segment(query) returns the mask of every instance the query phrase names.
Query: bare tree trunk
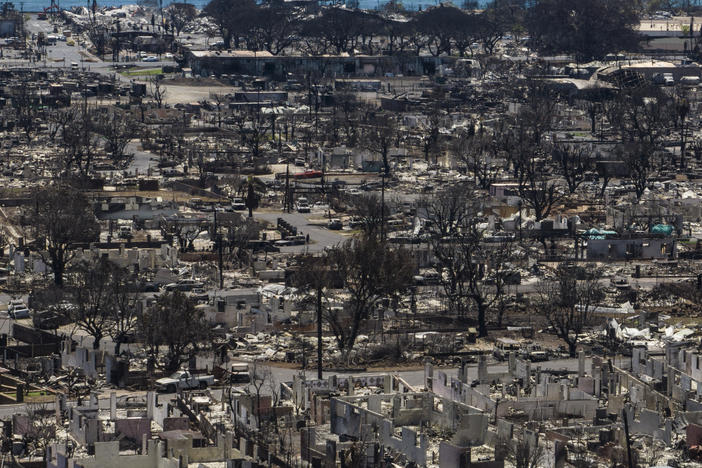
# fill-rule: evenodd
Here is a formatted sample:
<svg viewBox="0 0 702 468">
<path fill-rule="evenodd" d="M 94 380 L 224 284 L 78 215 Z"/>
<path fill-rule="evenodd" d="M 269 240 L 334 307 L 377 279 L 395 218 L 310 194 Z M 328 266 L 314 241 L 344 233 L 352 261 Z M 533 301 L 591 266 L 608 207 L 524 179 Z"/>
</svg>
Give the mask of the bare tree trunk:
<svg viewBox="0 0 702 468">
<path fill-rule="evenodd" d="M 479 337 L 486 337 L 488 333 L 487 334 L 486 319 L 486 306 L 481 302 L 477 304 L 478 314 Z"/>
<path fill-rule="evenodd" d="M 317 293 L 317 375 L 320 380 L 323 378 L 323 372 L 322 349 L 322 288 L 318 286 Z"/>
</svg>

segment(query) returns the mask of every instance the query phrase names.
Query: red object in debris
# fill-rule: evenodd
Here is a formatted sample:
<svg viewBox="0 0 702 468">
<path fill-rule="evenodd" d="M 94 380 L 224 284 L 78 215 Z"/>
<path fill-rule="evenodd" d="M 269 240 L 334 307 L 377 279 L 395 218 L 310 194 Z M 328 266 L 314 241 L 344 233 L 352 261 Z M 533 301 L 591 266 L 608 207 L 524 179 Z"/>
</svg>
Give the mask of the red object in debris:
<svg viewBox="0 0 702 468">
<path fill-rule="evenodd" d="M 322 176 L 322 172 L 318 170 L 311 170 L 300 173 L 293 174 L 293 178 L 297 179 L 301 179 L 318 178 Z"/>
</svg>

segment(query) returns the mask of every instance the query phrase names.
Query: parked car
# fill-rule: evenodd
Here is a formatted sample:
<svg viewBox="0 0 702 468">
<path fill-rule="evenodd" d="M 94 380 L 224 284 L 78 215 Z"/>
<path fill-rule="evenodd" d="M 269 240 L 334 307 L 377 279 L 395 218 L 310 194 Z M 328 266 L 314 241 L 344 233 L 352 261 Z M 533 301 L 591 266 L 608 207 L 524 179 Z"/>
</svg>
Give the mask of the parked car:
<svg viewBox="0 0 702 468">
<path fill-rule="evenodd" d="M 699 76 L 691 75 L 685 75 L 687 76 L 682 76 L 679 81 L 681 85 L 690 87 L 697 86 L 700 84 L 700 80 Z"/>
<path fill-rule="evenodd" d="M 246 208 L 246 206 L 245 201 L 241 198 L 235 198 L 232 202 L 232 209 L 238 211 L 247 209 Z"/>
<path fill-rule="evenodd" d="M 625 276 L 617 275 L 616 275 L 610 279 L 610 284 L 616 288 L 619 289 L 629 289 L 631 286 L 628 280 Z"/>
<path fill-rule="evenodd" d="M 359 217 L 353 217 L 348 221 L 349 228 L 354 229 L 360 227 L 364 224 L 365 224 L 365 220 L 363 218 Z"/>
<path fill-rule="evenodd" d="M 502 274 L 501 281 L 507 285 L 516 285 L 521 284 L 521 273 L 517 271 L 507 271 Z M 498 277 L 494 275 L 489 275 L 483 282 L 487 285 L 494 285 L 498 283 Z"/>
<path fill-rule="evenodd" d="M 330 220 L 327 224 L 327 228 L 331 230 L 341 230 L 343 226 L 343 225 L 340 219 L 335 218 Z"/>
<path fill-rule="evenodd" d="M 171 393 L 185 389 L 204 388 L 214 384 L 214 376 L 210 375 L 198 376 L 193 375 L 189 372 L 185 371 L 177 371 L 170 376 L 156 380 L 156 384 L 157 390 Z"/>
<path fill-rule="evenodd" d="M 184 279 L 174 283 L 170 283 L 165 286 L 166 291 L 173 291 L 177 290 L 182 291 L 191 291 L 197 288 L 201 288 L 205 285 L 203 283 L 190 279 Z"/>
<path fill-rule="evenodd" d="M 311 210 L 310 206 L 307 199 L 302 197 L 298 199 L 298 200 L 296 208 L 299 213 L 309 213 Z"/>
<path fill-rule="evenodd" d="M 11 318 L 16 319 L 25 319 L 30 317 L 30 313 L 28 308 L 25 307 L 21 308 L 22 307 L 13 309 L 9 314 Z"/>
<path fill-rule="evenodd" d="M 672 73 L 658 73 L 653 76 L 653 82 L 656 84 L 666 86 L 674 86 L 675 82 L 674 78 Z"/>
<path fill-rule="evenodd" d="M 436 285 L 440 283 L 441 277 L 438 272 L 429 270 L 423 272 L 419 275 L 414 276 L 414 280 L 416 285 L 422 286 L 431 285 Z"/>
<path fill-rule="evenodd" d="M 30 316 L 29 310 L 27 306 L 21 301 L 11 301 L 8 307 L 8 313 L 11 318 L 16 319 L 22 319 L 29 318 Z"/>
<path fill-rule="evenodd" d="M 493 350 L 493 354 L 495 358 L 499 361 L 504 361 L 508 356 L 509 352 L 518 352 L 520 348 L 520 343 L 515 340 L 507 338 L 498 338 L 496 341 L 495 347 Z"/>
<path fill-rule="evenodd" d="M 508 242 L 512 241 L 516 238 L 515 233 L 511 232 L 497 232 L 484 238 L 485 242 L 493 243 L 497 243 Z"/>
<path fill-rule="evenodd" d="M 63 323 L 65 316 L 63 316 L 54 310 L 48 310 L 44 311 L 37 311 L 32 315 L 33 327 L 44 330 L 54 330 L 60 327 Z"/>
<path fill-rule="evenodd" d="M 231 364 L 229 379 L 231 384 L 246 384 L 250 382 L 250 375 L 249 373 L 248 364 L 242 363 Z"/>
<path fill-rule="evenodd" d="M 302 235 L 295 236 L 291 236 L 274 242 L 274 245 L 278 247 L 288 246 L 303 245 L 306 243 L 306 237 Z"/>
<path fill-rule="evenodd" d="M 142 59 L 142 62 L 157 62 L 160 60 L 155 56 L 147 56 Z"/>
<path fill-rule="evenodd" d="M 120 226 L 119 231 L 119 238 L 127 239 L 131 239 L 133 237 L 131 227 L 129 226 Z"/>
<path fill-rule="evenodd" d="M 160 288 L 159 284 L 155 282 L 144 282 L 139 285 L 139 291 L 142 292 L 159 292 Z"/>
<path fill-rule="evenodd" d="M 526 346 L 523 351 L 522 357 L 527 359 L 533 362 L 542 362 L 548 360 L 548 354 L 544 348 L 537 344 L 531 344 Z"/>
<path fill-rule="evenodd" d="M 251 240 L 247 242 L 247 248 L 252 250 L 254 252 L 280 252 L 280 249 L 276 246 L 272 245 L 270 241 L 266 240 Z"/>
</svg>

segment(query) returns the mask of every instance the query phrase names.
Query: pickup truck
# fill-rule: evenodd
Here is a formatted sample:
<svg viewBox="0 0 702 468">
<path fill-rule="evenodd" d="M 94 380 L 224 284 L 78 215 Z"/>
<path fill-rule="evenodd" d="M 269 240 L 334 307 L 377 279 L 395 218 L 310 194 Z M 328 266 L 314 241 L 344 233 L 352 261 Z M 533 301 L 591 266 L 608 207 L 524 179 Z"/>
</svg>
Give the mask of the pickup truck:
<svg viewBox="0 0 702 468">
<path fill-rule="evenodd" d="M 210 375 L 198 376 L 193 375 L 186 371 L 178 371 L 167 377 L 156 380 L 157 390 L 172 393 L 180 390 L 200 388 L 202 389 L 214 384 L 214 376 Z"/>
</svg>

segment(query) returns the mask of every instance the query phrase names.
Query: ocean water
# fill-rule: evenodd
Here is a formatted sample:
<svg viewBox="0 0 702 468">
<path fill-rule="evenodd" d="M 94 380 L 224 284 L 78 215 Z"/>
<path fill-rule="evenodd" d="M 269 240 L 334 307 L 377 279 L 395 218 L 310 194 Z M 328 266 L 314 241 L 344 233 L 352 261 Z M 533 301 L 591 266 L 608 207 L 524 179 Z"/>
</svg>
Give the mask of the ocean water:
<svg viewBox="0 0 702 468">
<path fill-rule="evenodd" d="M 14 0 L 15 8 L 30 12 L 36 12 L 41 11 L 50 5 L 50 0 L 28 0 L 22 1 Z M 430 6 L 437 5 L 440 0 L 403 0 L 402 2 L 406 9 L 416 10 Z M 93 0 L 56 0 L 61 8 L 69 8 L 73 6 L 88 6 L 89 1 L 91 5 Z M 364 9 L 375 9 L 387 2 L 387 0 L 359 0 L 360 7 Z M 97 2 L 99 7 L 108 6 L 118 6 L 136 2 L 113 0 L 98 0 Z M 198 9 L 202 9 L 210 0 L 187 0 L 187 2 L 195 5 Z M 163 0 L 164 7 L 171 3 L 172 0 Z M 460 0 L 453 3 L 460 5 Z"/>
</svg>

